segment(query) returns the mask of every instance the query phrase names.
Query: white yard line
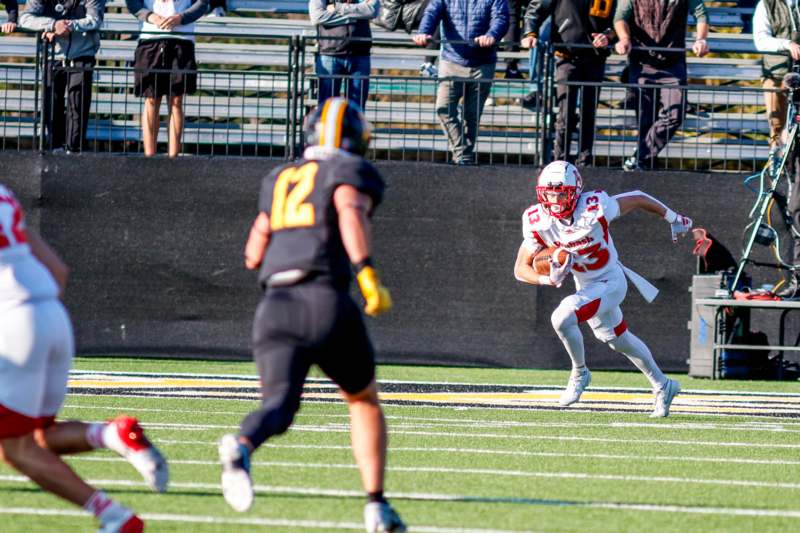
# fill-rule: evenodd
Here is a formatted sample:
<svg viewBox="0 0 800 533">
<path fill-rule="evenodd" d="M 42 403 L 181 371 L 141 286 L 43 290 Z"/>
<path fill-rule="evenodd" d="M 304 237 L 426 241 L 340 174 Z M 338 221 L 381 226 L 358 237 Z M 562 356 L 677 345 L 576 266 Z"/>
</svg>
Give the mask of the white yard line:
<svg viewBox="0 0 800 533">
<path fill-rule="evenodd" d="M 363 523 L 345 522 L 302 520 L 296 520 L 280 518 L 231 518 L 215 516 L 156 513 L 143 513 L 139 515 L 144 521 L 231 525 L 240 525 L 291 528 L 363 530 Z M 89 517 L 87 513 L 83 511 L 68 509 L 17 508 L 13 507 L 9 508 L 0 507 L 0 514 L 46 516 Z M 430 533 L 517 533 L 517 531 L 490 529 L 462 528 L 452 528 L 432 526 L 415 526 L 412 530 Z"/>
<path fill-rule="evenodd" d="M 795 424 L 788 422 L 767 422 L 749 421 L 738 423 L 720 423 L 672 422 L 668 423 L 650 422 L 547 422 L 491 421 L 467 418 L 447 418 L 386 415 L 387 420 L 431 422 L 433 427 L 468 427 L 473 426 L 491 428 L 576 428 L 591 427 L 624 429 L 633 428 L 654 429 L 701 430 L 714 431 L 718 430 L 729 431 L 771 432 L 784 433 L 800 433 L 800 429 L 788 429 L 784 426 Z M 73 404 L 66 404 L 64 409 L 73 409 L 121 411 L 128 413 L 149 412 L 156 412 L 200 414 L 197 410 L 179 409 L 144 408 L 128 406 L 104 406 Z M 320 418 L 349 419 L 349 414 L 321 413 L 311 413 L 305 412 L 298 415 L 298 420 Z M 212 411 L 201 413 L 211 415 L 230 415 L 244 417 L 249 411 Z M 392 424 L 393 428 L 402 424 Z M 422 424 L 417 427 L 427 427 Z"/>
<path fill-rule="evenodd" d="M 700 478 L 660 476 L 642 476 L 588 473 L 584 472 L 557 472 L 480 468 L 431 467 L 419 465 L 415 466 L 387 466 L 389 472 L 436 473 L 467 475 L 519 477 L 597 480 L 631 482 L 664 483 L 735 486 L 753 488 L 800 490 L 800 483 L 786 482 L 771 482 L 752 480 Z M 357 465 L 350 463 L 321 463 L 278 461 L 257 461 L 256 466 L 298 469 L 314 469 L 357 470 Z M 206 460 L 172 460 L 171 464 L 218 466 L 218 462 Z M 105 462 L 118 462 L 120 458 L 96 457 L 89 458 L 77 457 L 69 460 Z"/>
<path fill-rule="evenodd" d="M 425 447 L 401 447 L 391 446 L 390 453 L 413 453 L 426 452 L 451 454 L 460 453 L 471 455 L 492 455 L 530 457 L 570 458 L 585 459 L 618 460 L 636 462 L 663 461 L 732 464 L 757 465 L 792 466 L 800 465 L 800 460 L 732 458 L 720 457 L 686 456 L 667 456 L 588 453 L 542 452 L 519 450 L 505 450 L 470 448 Z M 289 449 L 332 450 L 351 451 L 351 445 L 293 444 L 282 444 L 266 443 L 264 449 Z M 158 445 L 201 445 L 217 447 L 218 441 L 206 441 L 159 439 Z M 125 461 L 121 458 L 108 459 L 94 456 L 80 456 L 81 460 L 101 461 L 112 460 Z M 169 460 L 173 464 L 181 464 L 181 461 Z M 217 465 L 213 460 L 206 463 Z M 252 464 L 258 465 L 263 463 L 256 461 Z M 78 455 L 71 458 L 78 459 Z"/>
<path fill-rule="evenodd" d="M 556 412 L 556 404 L 543 406 L 534 404 L 519 406 L 506 406 L 494 404 L 446 405 L 423 403 L 425 407 L 448 409 L 455 411 L 488 410 L 513 413 L 523 412 Z M 123 398 L 140 400 L 144 399 L 153 400 L 168 399 L 173 400 L 201 400 L 205 402 L 209 400 L 222 400 L 230 402 L 246 403 L 252 405 L 259 400 L 254 394 L 252 398 L 239 398 L 224 396 L 209 398 L 194 398 L 187 396 L 162 395 L 154 394 L 144 395 L 115 393 L 112 397 L 116 399 Z M 764 420 L 774 420 L 786 425 L 800 426 L 800 422 L 783 422 L 788 417 L 777 414 L 772 414 L 768 412 L 748 413 L 737 413 L 676 411 L 681 406 L 675 405 L 673 411 L 680 415 L 686 415 L 725 418 L 736 416 L 748 416 Z M 599 413 L 610 414 L 629 413 L 621 409 L 619 405 L 600 408 L 584 408 L 573 405 L 567 410 L 571 413 L 595 414 Z M 420 407 L 420 403 L 401 403 L 385 402 L 385 410 L 403 410 L 410 409 L 415 410 Z M 307 405 L 331 405 L 331 401 L 312 398 L 306 398 L 303 402 Z M 78 397 L 104 397 L 91 392 L 73 391 L 69 396 Z M 645 413 L 646 411 L 637 412 L 633 414 Z M 773 394 L 780 397 L 780 392 Z"/>
<path fill-rule="evenodd" d="M 800 510 L 784 510 L 726 507 L 703 507 L 615 502 L 582 502 L 513 497 L 485 497 L 454 494 L 387 492 L 387 498 L 427 501 L 504 503 L 567 507 L 610 509 L 628 511 L 660 512 L 738 516 L 787 518 L 800 519 Z M 315 487 L 294 487 L 255 485 L 254 490 L 259 493 L 354 498 L 363 498 L 363 492 L 355 490 L 326 489 Z M 71 516 L 87 516 L 83 512 L 78 510 L 11 508 L 0 508 L 0 513 L 17 514 L 47 514 Z M 450 531 L 485 533 L 501 533 L 497 530 L 463 529 L 413 525 L 413 531 L 426 531 L 432 533 Z M 99 479 L 88 481 L 94 485 L 135 487 L 144 486 L 142 482 L 114 479 Z M 218 484 L 204 483 L 175 482 L 169 485 L 173 488 L 203 490 L 219 490 Z M 27 483 L 27 478 L 20 476 L 0 476 L 0 481 Z M 143 514 L 143 518 L 166 516 L 194 516 L 192 515 L 175 515 Z M 220 520 L 268 520 L 266 519 L 234 519 L 220 518 Z M 357 523 L 358 529 L 363 526 Z"/>
<path fill-rule="evenodd" d="M 544 440 L 617 443 L 631 444 L 631 438 L 587 437 L 559 435 L 520 435 L 497 433 L 434 432 L 430 431 L 408 431 L 395 429 L 390 425 L 389 432 L 394 435 L 411 435 L 459 438 L 477 438 L 515 440 Z M 682 445 L 693 446 L 742 447 L 776 449 L 800 449 L 800 444 L 780 443 L 759 443 L 731 441 L 673 440 L 659 439 L 636 439 L 635 444 Z M 150 422 L 142 424 L 149 430 L 166 430 L 196 432 L 213 429 L 226 430 L 239 430 L 239 425 L 204 424 L 168 423 L 162 422 Z M 296 431 L 332 433 L 349 433 L 349 427 L 345 424 L 312 425 L 304 424 L 294 424 L 291 430 Z"/>
</svg>

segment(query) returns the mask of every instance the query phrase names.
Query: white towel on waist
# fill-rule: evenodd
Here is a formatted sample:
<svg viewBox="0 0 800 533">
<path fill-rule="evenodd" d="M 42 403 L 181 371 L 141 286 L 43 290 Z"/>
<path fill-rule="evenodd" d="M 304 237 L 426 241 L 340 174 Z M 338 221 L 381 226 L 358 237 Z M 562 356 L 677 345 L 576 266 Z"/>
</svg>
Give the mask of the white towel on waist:
<svg viewBox="0 0 800 533">
<path fill-rule="evenodd" d="M 620 263 L 626 275 L 642 296 L 648 303 L 652 303 L 660 291 L 645 278 Z"/>
</svg>

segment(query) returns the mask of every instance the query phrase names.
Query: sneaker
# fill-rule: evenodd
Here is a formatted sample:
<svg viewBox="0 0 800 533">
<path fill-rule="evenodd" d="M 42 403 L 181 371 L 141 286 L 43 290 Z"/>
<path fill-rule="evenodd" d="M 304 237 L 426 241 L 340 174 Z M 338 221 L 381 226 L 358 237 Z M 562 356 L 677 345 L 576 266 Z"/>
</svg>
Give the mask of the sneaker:
<svg viewBox="0 0 800 533">
<path fill-rule="evenodd" d="M 564 407 L 568 406 L 579 401 L 582 394 L 586 388 L 591 382 L 591 373 L 588 369 L 584 369 L 581 373 L 571 375 L 565 390 L 561 395 L 559 400 L 559 404 Z"/>
<path fill-rule="evenodd" d="M 98 533 L 141 533 L 144 529 L 144 522 L 129 509 L 117 505 L 116 508 L 111 508 L 100 516 L 101 524 Z"/>
<path fill-rule="evenodd" d="M 244 512 L 251 508 L 254 498 L 254 493 L 250 471 L 250 452 L 244 444 L 240 443 L 235 435 L 227 434 L 222 437 L 218 446 L 219 457 L 222 468 L 221 480 L 223 495 L 226 501 L 235 511 Z"/>
<path fill-rule="evenodd" d="M 797 300 L 800 296 L 800 282 L 798 278 L 800 274 L 792 273 L 789 280 L 776 294 L 780 299 L 787 300 Z"/>
<path fill-rule="evenodd" d="M 395 510 L 387 502 L 370 502 L 365 505 L 364 512 L 364 519 L 367 533 L 402 533 L 406 531 L 406 526 Z"/>
<path fill-rule="evenodd" d="M 529 111 L 535 112 L 541 105 L 542 101 L 541 94 L 537 91 L 531 91 L 522 98 L 520 103 L 523 108 Z"/>
<path fill-rule="evenodd" d="M 226 16 L 226 12 L 224 8 L 220 6 L 219 6 L 215 8 L 206 16 L 211 17 L 222 17 Z"/>
<path fill-rule="evenodd" d="M 438 70 L 435 64 L 429 62 L 425 62 L 419 67 L 419 72 L 422 77 L 431 78 L 436 78 L 438 75 Z"/>
<path fill-rule="evenodd" d="M 634 155 L 624 160 L 622 168 L 623 168 L 623 171 L 628 172 L 639 171 L 643 170 L 639 163 L 638 158 Z"/>
<path fill-rule="evenodd" d="M 511 66 L 507 66 L 505 71 L 504 78 L 507 79 L 525 79 L 524 75 L 518 68 Z"/>
<path fill-rule="evenodd" d="M 169 481 L 168 465 L 163 455 L 146 437 L 136 418 L 120 415 L 109 423 L 103 431 L 103 439 L 105 446 L 122 456 L 142 475 L 146 483 L 156 492 L 165 492 Z"/>
<path fill-rule="evenodd" d="M 681 391 L 679 381 L 668 379 L 666 383 L 655 395 L 655 406 L 654 410 L 650 416 L 650 418 L 659 418 L 668 417 L 671 404 L 676 395 Z"/>
</svg>

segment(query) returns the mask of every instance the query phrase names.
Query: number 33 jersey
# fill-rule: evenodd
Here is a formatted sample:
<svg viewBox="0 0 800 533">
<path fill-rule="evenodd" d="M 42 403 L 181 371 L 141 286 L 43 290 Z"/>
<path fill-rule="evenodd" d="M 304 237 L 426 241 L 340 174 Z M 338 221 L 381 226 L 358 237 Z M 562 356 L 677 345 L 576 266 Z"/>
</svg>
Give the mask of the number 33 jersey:
<svg viewBox="0 0 800 533">
<path fill-rule="evenodd" d="M 600 189 L 590 192 L 584 192 L 580 196 L 570 225 L 549 215 L 538 203 L 527 209 L 523 215 L 523 237 L 526 248 L 534 253 L 543 247 L 554 246 L 565 248 L 573 255 L 574 261 L 572 272 L 580 286 L 584 286 L 587 282 L 602 279 L 618 268 L 618 255 L 609 231 L 609 223 L 620 215 L 618 201 Z"/>
<path fill-rule="evenodd" d="M 270 277 L 280 272 L 298 270 L 329 278 L 335 286 L 346 287 L 352 278 L 350 262 L 341 239 L 336 209 L 333 202 L 333 193 L 339 185 L 350 185 L 372 198 L 372 210 L 381 202 L 384 189 L 383 179 L 373 165 L 362 158 L 342 153 L 323 159 L 301 159 L 294 163 L 277 168 L 263 180 L 258 209 L 269 216 L 271 235 L 259 276 L 260 283 L 265 286 Z"/>
</svg>

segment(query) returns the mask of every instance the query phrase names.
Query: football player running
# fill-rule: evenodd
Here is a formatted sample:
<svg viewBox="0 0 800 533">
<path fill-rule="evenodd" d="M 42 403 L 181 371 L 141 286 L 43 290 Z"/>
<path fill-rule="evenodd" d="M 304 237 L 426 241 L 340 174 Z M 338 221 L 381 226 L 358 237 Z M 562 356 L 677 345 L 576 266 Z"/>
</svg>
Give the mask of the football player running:
<svg viewBox="0 0 800 533">
<path fill-rule="evenodd" d="M 166 490 L 168 479 L 167 463 L 162 455 L 147 439 L 135 418 L 120 416 L 108 423 L 89 424 L 76 421 L 54 421 L 66 395 L 68 374 L 74 353 L 74 340 L 70 320 L 60 300 L 69 273 L 66 265 L 36 232 L 26 227 L 22 209 L 12 193 L 0 183 L 0 457 L 13 468 L 27 476 L 40 487 L 86 510 L 100 520 L 100 533 L 136 533 L 143 530 L 144 524 L 133 512 L 85 482 L 58 456 L 108 448 L 125 457 L 143 476 L 152 489 L 161 492 Z"/>
<path fill-rule="evenodd" d="M 649 380 L 655 394 L 654 409 L 650 417 L 668 417 L 672 401 L 680 390 L 679 382 L 666 377 L 655 362 L 648 347 L 627 328 L 620 306 L 627 292 L 627 275 L 649 303 L 654 299 L 658 291 L 646 280 L 621 264 L 609 231 L 609 223 L 637 208 L 663 218 L 669 224 L 673 242 L 692 227 L 692 220 L 678 214 L 653 197 L 639 190 L 612 196 L 601 190 L 584 192 L 580 173 L 575 166 L 564 161 L 556 161 L 547 165 L 538 176 L 536 190 L 538 202 L 523 213 L 523 241 L 519 249 L 514 269 L 515 277 L 525 283 L 560 287 L 571 271 L 577 291 L 564 299 L 551 315 L 551 323 L 572 361 L 572 371 L 566 388 L 559 400 L 560 405 L 568 406 L 578 401 L 591 380 L 591 374 L 586 366 L 583 339 L 579 324 L 586 321 L 597 338 L 614 350 L 625 355 Z M 568 258 L 562 265 L 552 258 L 549 275 L 538 275 L 532 265 L 535 256 L 542 248 L 555 246 L 568 252 Z"/>
<path fill-rule="evenodd" d="M 253 329 L 254 358 L 261 378 L 262 406 L 244 419 L 238 435 L 225 435 L 219 443 L 223 496 L 232 508 L 243 513 L 251 507 L 254 497 L 249 458 L 268 438 L 286 432 L 299 408 L 304 382 L 311 365 L 315 364 L 338 385 L 350 411 L 352 448 L 368 499 L 363 513 L 367 532 L 404 532 L 407 527 L 383 496 L 387 438 L 386 425 L 378 399 L 373 349 L 360 312 L 350 295 L 351 263 L 369 315 L 377 316 L 393 306 L 388 290 L 382 285 L 370 258 L 370 217 L 382 198 L 384 183 L 377 170 L 364 159 L 371 131 L 357 104 L 342 98 L 330 98 L 308 115 L 304 127 L 308 145 L 301 160 L 277 168 L 263 180 L 258 211 L 245 248 L 245 267 L 259 271 L 259 279 L 264 295 L 256 311 Z"/>
</svg>

